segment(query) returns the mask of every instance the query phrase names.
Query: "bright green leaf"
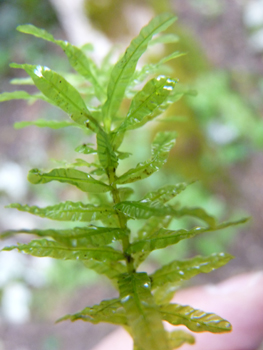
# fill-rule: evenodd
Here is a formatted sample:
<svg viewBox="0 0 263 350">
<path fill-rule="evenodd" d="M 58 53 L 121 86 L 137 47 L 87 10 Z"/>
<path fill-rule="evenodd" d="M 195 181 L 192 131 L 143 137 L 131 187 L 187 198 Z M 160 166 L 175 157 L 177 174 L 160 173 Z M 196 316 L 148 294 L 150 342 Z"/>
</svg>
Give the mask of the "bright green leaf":
<svg viewBox="0 0 263 350">
<path fill-rule="evenodd" d="M 41 99 L 45 101 L 47 100 L 44 95 L 38 94 L 32 95 L 28 93 L 25 91 L 15 91 L 11 92 L 5 92 L 0 94 L 0 102 L 19 99 L 25 100 L 29 100 L 33 101 L 39 99 Z"/>
<path fill-rule="evenodd" d="M 179 37 L 176 35 L 172 33 L 167 34 L 161 35 L 153 39 L 149 42 L 149 46 L 151 46 L 157 44 L 167 44 L 174 43 L 179 41 Z"/>
<path fill-rule="evenodd" d="M 28 121 L 16 122 L 14 125 L 15 129 L 19 129 L 30 126 L 36 126 L 41 128 L 46 127 L 53 129 L 58 129 L 71 126 L 76 126 L 76 124 L 69 121 L 48 120 L 42 119 L 37 119 L 39 120 L 32 121 Z"/>
<path fill-rule="evenodd" d="M 85 172 L 78 170 L 70 168 L 58 168 L 54 169 L 48 173 L 43 173 L 37 169 L 32 169 L 28 175 L 28 179 L 31 183 L 36 184 L 44 184 L 53 181 L 58 181 L 64 183 L 72 184 L 81 190 L 85 192 L 95 193 L 108 192 L 111 188 L 107 185 L 100 181 L 96 180 L 91 176 Z"/>
</svg>

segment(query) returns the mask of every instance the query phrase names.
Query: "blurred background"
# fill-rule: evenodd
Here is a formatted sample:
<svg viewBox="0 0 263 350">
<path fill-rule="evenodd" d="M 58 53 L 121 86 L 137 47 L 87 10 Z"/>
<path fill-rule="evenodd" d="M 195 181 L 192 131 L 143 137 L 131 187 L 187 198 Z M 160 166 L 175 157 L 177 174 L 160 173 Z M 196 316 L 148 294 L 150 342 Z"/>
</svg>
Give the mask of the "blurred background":
<svg viewBox="0 0 263 350">
<path fill-rule="evenodd" d="M 210 274 L 196 277 L 191 284 L 215 282 L 236 274 L 253 270 L 263 270 L 263 214 L 263 184 L 262 180 L 263 164 L 263 0 L 73 0 L 55 0 L 45 1 L 23 0 L 0 0 L 0 92 L 24 89 L 29 92 L 33 91 L 31 86 L 17 86 L 15 78 L 24 76 L 22 71 L 9 68 L 9 62 L 37 64 L 45 65 L 57 71 L 69 71 L 70 67 L 62 51 L 54 45 L 16 31 L 16 27 L 21 24 L 31 23 L 52 33 L 57 39 L 63 39 L 80 46 L 88 42 L 94 44 L 93 56 L 98 64 L 114 45 L 122 53 L 131 40 L 154 15 L 166 11 L 171 11 L 178 16 L 178 20 L 170 30 L 178 35 L 178 42 L 150 50 L 144 61 L 155 62 L 172 51 L 179 50 L 188 54 L 170 63 L 171 76 L 199 91 L 196 97 L 185 97 L 171 108 L 167 116 L 175 118 L 169 125 L 164 120 L 152 124 L 151 133 L 169 128 L 178 131 L 177 143 L 163 172 L 153 177 L 148 190 L 154 189 L 157 182 L 174 182 L 198 180 L 180 195 L 183 204 L 201 206 L 222 220 L 251 216 L 250 222 L 244 226 L 196 238 L 181 244 L 165 253 L 160 251 L 152 256 L 150 263 L 155 267 L 177 258 L 187 258 L 199 254 L 207 255 L 214 252 L 225 251 L 235 255 L 236 259 L 223 268 Z M 63 349 L 88 350 L 115 327 L 107 325 L 94 326 L 83 322 L 54 324 L 56 319 L 67 313 L 73 313 L 116 294 L 108 282 L 76 263 L 29 257 L 15 252 L 1 252 L 0 257 L 0 350 L 52 350 Z M 13 122 L 43 118 L 57 119 L 66 117 L 59 110 L 38 101 L 31 105 L 19 100 L 0 104 L 1 127 L 0 134 L 0 230 L 39 227 L 44 224 L 40 219 L 3 207 L 14 201 L 42 206 L 65 200 L 80 200 L 79 193 L 70 187 L 54 184 L 33 187 L 26 180 L 28 170 L 35 168 L 51 169 L 57 160 L 74 161 L 74 150 L 80 143 L 78 131 L 63 129 L 59 130 L 31 127 L 18 130 L 13 129 Z M 136 140 L 143 141 L 143 134 L 139 134 L 128 140 L 134 145 L 133 152 L 145 160 L 148 153 Z M 145 193 L 145 184 L 138 183 L 138 192 Z M 1 247 L 16 242 L 12 239 L 6 242 L 0 242 Z"/>
</svg>

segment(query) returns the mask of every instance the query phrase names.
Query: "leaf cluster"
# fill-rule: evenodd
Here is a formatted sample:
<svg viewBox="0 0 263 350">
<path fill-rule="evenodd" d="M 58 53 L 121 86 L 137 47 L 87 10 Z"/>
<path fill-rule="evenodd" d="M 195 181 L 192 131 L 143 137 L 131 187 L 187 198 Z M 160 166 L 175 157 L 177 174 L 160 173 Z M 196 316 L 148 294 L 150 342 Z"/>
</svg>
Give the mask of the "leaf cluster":
<svg viewBox="0 0 263 350">
<path fill-rule="evenodd" d="M 78 158 L 72 165 L 47 171 L 32 168 L 27 179 L 34 184 L 44 184 L 55 181 L 71 185 L 88 194 L 90 199 L 94 194 L 98 202 L 74 202 L 68 201 L 43 208 L 15 203 L 8 206 L 43 218 L 59 221 L 78 222 L 73 229 L 30 229 L 10 230 L 1 234 L 2 239 L 20 232 L 38 237 L 29 243 L 6 247 L 2 250 L 16 250 L 34 256 L 61 259 L 79 260 L 88 268 L 108 277 L 118 289 L 120 297 L 102 302 L 72 315 L 67 315 L 59 320 L 81 320 L 94 323 L 107 322 L 124 326 L 133 337 L 135 349 L 167 350 L 181 346 L 185 342 L 194 343 L 192 334 L 182 331 L 166 332 L 163 327 L 162 319 L 174 325 L 184 325 L 193 332 L 227 332 L 231 330 L 231 324 L 218 316 L 186 306 L 171 303 L 170 286 L 177 286 L 182 282 L 200 273 L 207 273 L 226 264 L 233 257 L 224 253 L 203 257 L 198 256 L 184 261 L 175 260 L 149 275 L 145 272 L 138 272 L 138 268 L 152 251 L 173 245 L 184 239 L 192 238 L 202 233 L 215 231 L 244 221 L 219 223 L 201 208 L 181 207 L 172 200 L 188 187 L 185 183 L 166 185 L 135 200 L 129 200 L 134 191 L 129 184 L 148 178 L 165 164 L 171 149 L 175 143 L 176 135 L 173 131 L 159 132 L 151 143 L 151 157 L 123 173 L 119 171 L 119 163 L 132 153 L 119 150 L 128 131 L 140 128 L 166 111 L 168 107 L 190 91 L 171 77 L 155 75 L 166 62 L 182 55 L 177 51 L 154 65 L 145 65 L 142 69 L 137 69 L 137 63 L 150 44 L 175 42 L 175 35 L 159 35 L 175 21 L 174 15 L 167 13 L 158 16 L 145 26 L 114 65 L 106 57 L 99 68 L 83 50 L 65 41 L 57 40 L 49 33 L 32 25 L 19 26 L 17 30 L 51 42 L 61 47 L 67 56 L 72 67 L 85 81 L 85 86 L 79 84 L 78 78 L 72 84 L 62 75 L 44 66 L 12 63 L 10 67 L 23 69 L 29 76 L 28 83 L 37 86 L 39 93 L 29 94 L 23 91 L 0 94 L 0 100 L 21 99 L 32 101 L 41 99 L 61 109 L 71 118 L 65 121 L 39 119 L 32 122 L 23 122 L 15 125 L 20 128 L 30 125 L 53 128 L 76 127 L 82 129 L 85 135 L 94 134 L 96 142 L 81 144 L 75 151 L 85 156 L 93 155 L 95 159 L 92 163 Z M 172 221 L 187 215 L 202 222 L 202 226 L 176 230 L 169 228 Z M 140 220 L 142 224 L 138 232 L 131 232 L 129 220 Z M 124 112 L 123 103 L 131 98 L 129 109 Z M 85 167 L 85 171 L 77 169 Z"/>
</svg>

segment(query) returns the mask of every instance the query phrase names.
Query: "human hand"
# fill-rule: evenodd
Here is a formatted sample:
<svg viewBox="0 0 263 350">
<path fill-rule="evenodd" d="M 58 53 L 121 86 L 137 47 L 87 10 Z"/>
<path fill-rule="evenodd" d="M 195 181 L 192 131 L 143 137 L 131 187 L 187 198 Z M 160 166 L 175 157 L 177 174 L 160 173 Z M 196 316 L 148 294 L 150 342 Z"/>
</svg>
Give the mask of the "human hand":
<svg viewBox="0 0 263 350">
<path fill-rule="evenodd" d="M 263 341 L 263 272 L 256 272 L 233 277 L 216 285 L 208 285 L 191 288 L 177 292 L 172 302 L 184 305 L 191 305 L 196 309 L 200 309 L 209 312 L 214 312 L 229 321 L 232 325 L 233 329 L 231 333 L 221 334 L 212 334 L 207 332 L 201 333 L 192 333 L 195 337 L 196 341 L 195 345 L 183 345 L 179 350 L 256 350 Z M 102 340 L 93 350 L 131 350 L 133 346 L 132 340 L 128 334 L 123 329 L 119 329 Z M 165 327 L 169 330 L 179 329 L 179 327 L 174 327 L 166 323 Z M 185 326 L 180 326 L 181 329 L 187 330 Z"/>
</svg>

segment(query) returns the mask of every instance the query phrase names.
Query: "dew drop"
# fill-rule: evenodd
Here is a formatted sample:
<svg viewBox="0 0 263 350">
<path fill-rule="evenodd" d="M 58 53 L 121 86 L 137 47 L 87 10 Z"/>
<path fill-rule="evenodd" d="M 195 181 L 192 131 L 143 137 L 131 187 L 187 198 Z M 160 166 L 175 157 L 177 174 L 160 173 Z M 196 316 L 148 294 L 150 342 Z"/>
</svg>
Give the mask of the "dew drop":
<svg viewBox="0 0 263 350">
<path fill-rule="evenodd" d="M 74 238 L 71 242 L 72 246 L 75 247 L 77 246 L 77 240 L 75 239 Z"/>
<path fill-rule="evenodd" d="M 159 81 L 164 78 L 166 77 L 163 75 L 161 75 L 157 77 L 156 80 Z"/>
<path fill-rule="evenodd" d="M 126 302 L 130 299 L 130 295 L 129 295 L 125 296 L 125 297 L 121 299 L 121 302 L 125 303 Z"/>
<path fill-rule="evenodd" d="M 184 275 L 184 272 L 180 270 L 179 273 L 180 275 Z"/>
<path fill-rule="evenodd" d="M 149 287 L 149 283 L 144 283 L 144 287 L 148 288 Z"/>
<path fill-rule="evenodd" d="M 162 88 L 170 91 L 174 90 L 173 89 L 173 87 L 171 86 L 165 86 Z"/>
<path fill-rule="evenodd" d="M 41 78 L 42 76 L 43 78 L 42 71 L 42 66 L 39 65 L 35 68 L 34 73 L 34 74 Z"/>
</svg>

